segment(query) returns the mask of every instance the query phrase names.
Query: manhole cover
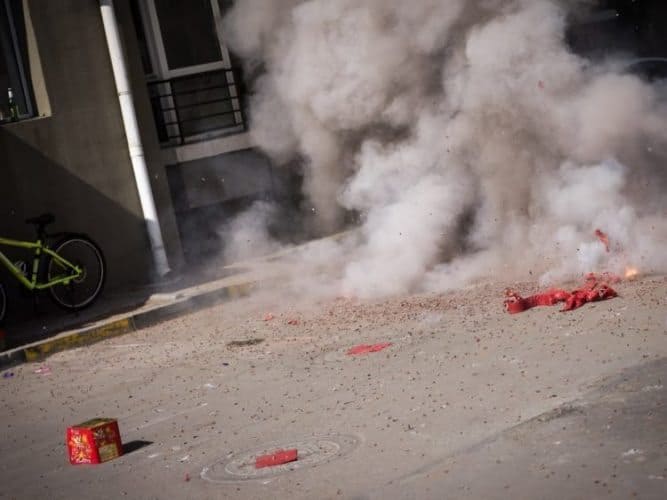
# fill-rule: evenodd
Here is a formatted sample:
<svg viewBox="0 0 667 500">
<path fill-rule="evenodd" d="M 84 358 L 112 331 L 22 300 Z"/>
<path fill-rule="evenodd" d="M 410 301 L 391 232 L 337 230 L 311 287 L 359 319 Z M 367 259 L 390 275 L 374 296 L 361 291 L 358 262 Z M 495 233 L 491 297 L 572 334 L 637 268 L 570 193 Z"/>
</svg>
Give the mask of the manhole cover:
<svg viewBox="0 0 667 500">
<path fill-rule="evenodd" d="M 296 441 L 284 442 L 277 442 L 229 456 L 203 469 L 201 475 L 202 479 L 212 482 L 218 482 L 254 480 L 266 478 L 325 463 L 349 453 L 358 445 L 359 441 L 356 437 L 347 435 L 337 435 L 335 436 L 314 437 Z M 255 464 L 256 457 L 274 452 L 280 449 L 298 449 L 298 461 L 276 466 L 256 469 Z"/>
</svg>

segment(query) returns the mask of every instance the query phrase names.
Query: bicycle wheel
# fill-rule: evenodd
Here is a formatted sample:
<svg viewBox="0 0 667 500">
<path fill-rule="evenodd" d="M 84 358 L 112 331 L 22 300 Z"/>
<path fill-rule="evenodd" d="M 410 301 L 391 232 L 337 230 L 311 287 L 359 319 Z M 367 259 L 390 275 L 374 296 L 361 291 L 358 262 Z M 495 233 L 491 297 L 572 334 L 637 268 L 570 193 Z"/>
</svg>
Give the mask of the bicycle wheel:
<svg viewBox="0 0 667 500">
<path fill-rule="evenodd" d="M 6 313 L 7 304 L 6 295 L 4 288 L 4 287 L 0 282 L 0 323 L 1 325 L 3 321 Z"/>
<path fill-rule="evenodd" d="M 61 284 L 53 286 L 49 289 L 52 298 L 57 305 L 69 310 L 76 310 L 84 308 L 92 304 L 102 291 L 106 275 L 104 257 L 98 246 L 90 239 L 81 235 L 72 235 L 67 237 L 51 249 L 64 259 L 83 270 L 79 277 L 73 279 L 67 284 Z M 49 281 L 73 274 L 72 270 L 63 265 L 52 257 L 47 264 L 47 277 Z"/>
</svg>

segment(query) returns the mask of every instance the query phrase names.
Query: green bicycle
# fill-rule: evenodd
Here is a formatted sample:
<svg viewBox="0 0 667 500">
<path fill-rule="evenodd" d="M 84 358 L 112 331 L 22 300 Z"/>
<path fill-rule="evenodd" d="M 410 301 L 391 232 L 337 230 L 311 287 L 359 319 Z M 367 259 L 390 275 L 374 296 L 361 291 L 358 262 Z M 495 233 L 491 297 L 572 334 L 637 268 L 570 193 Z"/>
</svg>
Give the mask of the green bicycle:
<svg viewBox="0 0 667 500">
<path fill-rule="evenodd" d="M 36 241 L 24 241 L 4 238 L 0 237 L 0 246 L 15 247 L 33 251 L 31 268 L 25 261 L 12 262 L 0 249 L 0 263 L 29 291 L 39 291 L 48 289 L 52 300 L 59 306 L 67 310 L 79 310 L 92 304 L 101 293 L 106 276 L 106 267 L 104 257 L 98 245 L 85 234 L 69 233 L 47 234 L 46 227 L 56 221 L 52 214 L 44 214 L 37 217 L 26 219 L 26 223 L 34 225 L 37 233 Z M 7 300 L 4 286 L 0 282 L 0 323 L 4 319 L 7 309 Z M 58 240 L 52 247 L 44 242 Z"/>
</svg>

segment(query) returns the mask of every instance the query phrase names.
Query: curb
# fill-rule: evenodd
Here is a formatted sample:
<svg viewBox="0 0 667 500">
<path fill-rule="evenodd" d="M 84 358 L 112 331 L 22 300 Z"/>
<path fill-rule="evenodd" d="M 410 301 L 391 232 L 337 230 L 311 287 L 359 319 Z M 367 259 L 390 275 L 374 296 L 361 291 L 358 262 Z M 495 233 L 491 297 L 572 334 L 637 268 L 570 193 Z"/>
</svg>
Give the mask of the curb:
<svg viewBox="0 0 667 500">
<path fill-rule="evenodd" d="M 241 298 L 250 294 L 257 287 L 257 282 L 248 282 L 239 284 L 227 286 L 192 296 L 182 300 L 92 327 L 74 331 L 24 347 L 20 347 L 0 354 L 0 371 L 23 363 L 39 361 L 55 353 L 92 344 L 139 330 L 193 312 L 205 309 L 225 301 Z"/>
</svg>

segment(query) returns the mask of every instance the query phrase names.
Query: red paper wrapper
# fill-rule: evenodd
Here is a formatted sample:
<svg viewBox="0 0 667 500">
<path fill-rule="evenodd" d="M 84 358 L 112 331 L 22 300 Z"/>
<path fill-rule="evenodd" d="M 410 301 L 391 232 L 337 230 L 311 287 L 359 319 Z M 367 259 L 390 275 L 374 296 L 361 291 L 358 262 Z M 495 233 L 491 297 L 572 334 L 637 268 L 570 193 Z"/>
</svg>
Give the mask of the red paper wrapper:
<svg viewBox="0 0 667 500">
<path fill-rule="evenodd" d="M 617 292 L 606 283 L 599 284 L 595 275 L 587 275 L 586 282 L 584 286 L 571 292 L 559 289 L 554 289 L 545 293 L 524 297 L 511 290 L 506 291 L 505 310 L 511 314 L 516 314 L 538 306 L 551 306 L 561 302 L 566 302 L 561 311 L 570 311 L 578 308 L 587 303 L 610 299 L 617 296 Z"/>
<path fill-rule="evenodd" d="M 349 355 L 357 355 L 371 353 L 380 351 L 392 345 L 392 343 L 388 342 L 386 343 L 382 343 L 370 345 L 361 345 L 355 346 L 348 350 L 347 353 Z"/>
<path fill-rule="evenodd" d="M 298 453 L 297 449 L 290 449 L 288 450 L 278 450 L 274 453 L 260 456 L 256 458 L 255 466 L 257 469 L 285 464 L 298 460 Z"/>
</svg>

